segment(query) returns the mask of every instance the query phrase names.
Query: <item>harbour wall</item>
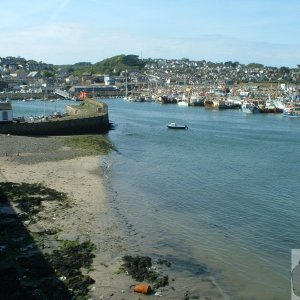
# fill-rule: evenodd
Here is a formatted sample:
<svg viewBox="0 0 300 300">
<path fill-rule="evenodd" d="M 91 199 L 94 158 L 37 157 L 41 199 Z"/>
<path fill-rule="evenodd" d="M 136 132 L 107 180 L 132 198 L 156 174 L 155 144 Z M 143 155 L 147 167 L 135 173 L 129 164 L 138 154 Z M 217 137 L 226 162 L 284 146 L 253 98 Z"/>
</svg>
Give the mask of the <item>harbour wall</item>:
<svg viewBox="0 0 300 300">
<path fill-rule="evenodd" d="M 23 100 L 23 99 L 27 100 L 31 99 L 35 100 L 44 99 L 55 99 L 59 97 L 59 96 L 53 93 L 12 93 L 5 92 L 0 94 L 0 100 Z"/>
<path fill-rule="evenodd" d="M 92 99 L 87 99 L 83 105 L 76 105 L 79 107 L 83 107 L 86 105 L 89 109 L 78 109 L 82 111 L 62 118 L 53 118 L 45 120 L 41 120 L 30 122 L 8 122 L 0 124 L 0 133 L 5 134 L 32 136 L 66 135 L 92 134 L 103 133 L 107 133 L 110 128 L 108 109 L 107 104 L 98 102 Z"/>
<path fill-rule="evenodd" d="M 34 99 L 38 100 L 39 99 L 54 99 L 61 98 L 61 97 L 54 93 L 50 92 L 44 93 L 46 92 L 40 93 L 13 93 L 3 92 L 5 93 L 0 93 L 0 100 L 8 100 L 6 99 L 13 100 L 21 100 L 26 99 L 24 100 Z M 92 96 L 102 98 L 115 97 L 124 97 L 125 95 L 125 91 L 121 91 L 117 90 L 115 91 L 102 91 L 94 92 Z"/>
<path fill-rule="evenodd" d="M 89 134 L 106 133 L 109 129 L 109 125 L 108 114 L 104 114 L 98 116 L 82 118 L 62 119 L 42 121 L 38 122 L 10 123 L 5 123 L 0 125 L 0 133 L 5 134 L 19 135 L 30 136 L 38 136 L 61 135 L 70 135 Z"/>
</svg>

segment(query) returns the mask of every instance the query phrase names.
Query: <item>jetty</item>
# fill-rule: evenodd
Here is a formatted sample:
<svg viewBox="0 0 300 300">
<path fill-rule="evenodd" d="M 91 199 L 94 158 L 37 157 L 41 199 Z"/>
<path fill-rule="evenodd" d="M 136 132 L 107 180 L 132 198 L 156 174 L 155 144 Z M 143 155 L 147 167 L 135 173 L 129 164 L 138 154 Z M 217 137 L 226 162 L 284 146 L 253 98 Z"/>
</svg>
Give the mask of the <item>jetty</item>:
<svg viewBox="0 0 300 300">
<path fill-rule="evenodd" d="M 110 127 L 108 111 L 108 107 L 105 103 L 97 101 L 91 98 L 87 98 L 77 105 L 70 105 L 66 106 L 66 113 L 56 113 L 51 116 L 45 116 L 40 119 L 13 119 L 13 108 L 10 102 L 0 103 L 0 134 L 7 134 L 29 136 L 72 135 L 85 134 L 106 133 Z"/>
</svg>

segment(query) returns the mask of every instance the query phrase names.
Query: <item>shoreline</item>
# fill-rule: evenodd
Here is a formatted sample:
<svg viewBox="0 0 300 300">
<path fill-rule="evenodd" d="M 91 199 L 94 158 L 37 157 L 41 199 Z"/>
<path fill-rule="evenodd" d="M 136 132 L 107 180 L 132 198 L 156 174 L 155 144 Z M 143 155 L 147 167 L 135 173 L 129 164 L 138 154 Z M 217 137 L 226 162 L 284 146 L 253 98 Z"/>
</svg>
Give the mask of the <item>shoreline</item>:
<svg viewBox="0 0 300 300">
<path fill-rule="evenodd" d="M 96 246 L 95 255 L 91 271 L 87 274 L 96 281 L 90 287 L 90 296 L 94 299 L 144 299 L 154 295 L 146 296 L 134 293 L 131 287 L 138 282 L 130 277 L 118 272 L 122 264 L 122 256 L 127 255 L 128 247 L 124 230 L 109 208 L 109 200 L 101 168 L 99 155 L 87 156 L 81 156 L 60 144 L 61 139 L 49 138 L 35 138 L 0 135 L 0 181 L 35 183 L 41 183 L 60 192 L 65 192 L 70 200 L 70 207 L 66 209 L 57 209 L 51 212 L 51 218 L 43 218 L 36 224 L 25 225 L 29 231 L 34 231 L 38 227 L 49 228 L 55 227 L 61 229 L 58 235 L 58 240 L 73 240 L 78 239 L 82 241 L 91 240 Z M 175 272 L 171 269 L 166 271 L 170 279 L 169 285 L 159 290 L 163 299 L 198 299 L 192 297 L 211 297 L 209 299 L 223 299 L 227 298 L 209 274 L 200 278 L 195 278 L 184 272 Z M 51 251 L 51 246 L 49 242 L 47 251 Z"/>
</svg>

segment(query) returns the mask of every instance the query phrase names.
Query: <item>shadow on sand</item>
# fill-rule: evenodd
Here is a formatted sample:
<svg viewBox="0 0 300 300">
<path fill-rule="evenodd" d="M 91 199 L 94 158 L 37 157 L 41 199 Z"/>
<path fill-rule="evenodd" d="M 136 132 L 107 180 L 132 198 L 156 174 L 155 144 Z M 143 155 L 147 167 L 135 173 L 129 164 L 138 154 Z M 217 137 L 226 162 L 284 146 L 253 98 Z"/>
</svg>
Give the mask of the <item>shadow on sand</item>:
<svg viewBox="0 0 300 300">
<path fill-rule="evenodd" d="M 40 185 L 19 184 L 7 182 L 0 182 L 0 241 L 0 299 L 4 300 L 13 299 L 77 299 L 85 296 L 88 292 L 88 286 L 94 282 L 92 278 L 82 275 L 80 268 L 83 266 L 90 266 L 92 261 L 91 246 L 88 252 L 84 252 L 79 242 L 71 242 L 63 249 L 55 250 L 48 253 L 43 252 L 37 240 L 28 229 L 28 223 L 33 224 L 36 220 L 43 201 L 62 201 L 64 195 L 53 190 L 44 187 Z M 74 253 L 81 257 L 72 257 Z"/>
</svg>

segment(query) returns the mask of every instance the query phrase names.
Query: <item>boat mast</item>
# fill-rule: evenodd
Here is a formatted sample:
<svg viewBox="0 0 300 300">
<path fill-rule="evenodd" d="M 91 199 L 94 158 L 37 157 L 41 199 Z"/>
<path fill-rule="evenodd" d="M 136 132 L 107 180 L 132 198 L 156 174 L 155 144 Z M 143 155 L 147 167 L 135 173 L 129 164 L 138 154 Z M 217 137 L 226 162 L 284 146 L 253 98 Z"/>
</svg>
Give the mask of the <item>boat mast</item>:
<svg viewBox="0 0 300 300">
<path fill-rule="evenodd" d="M 125 99 L 129 98 L 128 97 L 128 87 L 127 72 L 127 68 L 125 71 Z"/>
</svg>

